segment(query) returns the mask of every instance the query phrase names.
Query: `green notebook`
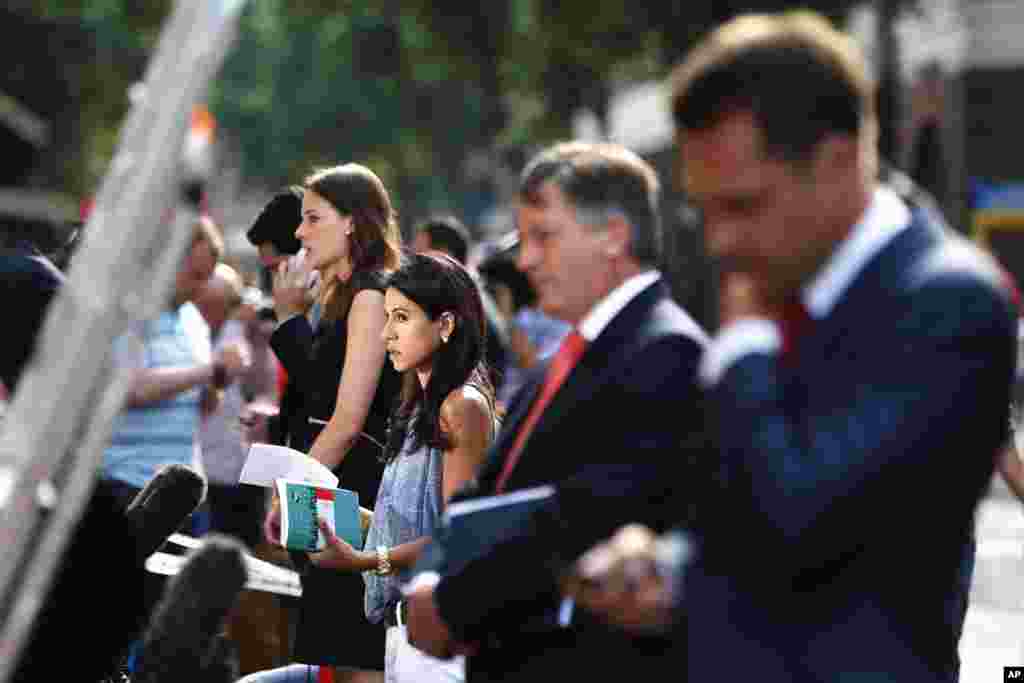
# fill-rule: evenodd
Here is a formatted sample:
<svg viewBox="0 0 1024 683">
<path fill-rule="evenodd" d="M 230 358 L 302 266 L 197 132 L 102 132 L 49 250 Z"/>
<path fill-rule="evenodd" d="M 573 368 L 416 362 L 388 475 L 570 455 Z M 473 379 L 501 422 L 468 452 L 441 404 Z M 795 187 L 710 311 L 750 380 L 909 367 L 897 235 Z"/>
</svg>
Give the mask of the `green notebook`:
<svg viewBox="0 0 1024 683">
<path fill-rule="evenodd" d="M 288 549 L 312 552 L 323 550 L 327 545 L 318 525 L 318 519 L 324 519 L 340 539 L 344 540 L 357 549 L 362 549 L 362 535 L 360 520 L 358 494 L 350 490 L 322 487 L 300 481 L 277 479 L 276 483 L 281 509 L 281 545 Z"/>
</svg>

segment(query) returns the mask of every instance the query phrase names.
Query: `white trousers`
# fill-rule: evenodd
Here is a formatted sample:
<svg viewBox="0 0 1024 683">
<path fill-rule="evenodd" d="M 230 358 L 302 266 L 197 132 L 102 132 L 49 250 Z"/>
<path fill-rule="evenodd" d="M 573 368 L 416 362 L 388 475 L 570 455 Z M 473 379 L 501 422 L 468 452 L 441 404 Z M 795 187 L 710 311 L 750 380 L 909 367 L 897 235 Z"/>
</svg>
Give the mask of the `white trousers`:
<svg viewBox="0 0 1024 683">
<path fill-rule="evenodd" d="M 462 683 L 465 679 L 465 658 L 460 656 L 447 660 L 437 659 L 417 649 L 410 644 L 405 626 L 388 627 L 386 634 L 385 675 L 386 683 Z"/>
</svg>

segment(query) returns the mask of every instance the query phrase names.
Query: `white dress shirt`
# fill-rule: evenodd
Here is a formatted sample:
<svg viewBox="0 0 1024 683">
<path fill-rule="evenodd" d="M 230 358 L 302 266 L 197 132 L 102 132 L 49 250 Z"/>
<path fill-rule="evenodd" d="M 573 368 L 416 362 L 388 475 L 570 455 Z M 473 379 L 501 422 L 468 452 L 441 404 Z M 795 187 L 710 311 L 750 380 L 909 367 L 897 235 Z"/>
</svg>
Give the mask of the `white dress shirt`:
<svg viewBox="0 0 1024 683">
<path fill-rule="evenodd" d="M 661 278 L 661 273 L 657 270 L 651 269 L 632 276 L 620 284 L 590 309 L 580 321 L 577 327 L 580 334 L 589 343 L 593 342 L 614 318 L 641 292 Z M 425 571 L 414 576 L 403 589 L 403 593 L 407 595 L 422 586 L 436 586 L 441 578 L 439 573 L 432 571 Z M 559 611 L 559 621 L 566 624 L 570 621 L 572 612 L 571 603 L 563 602 Z"/>
<path fill-rule="evenodd" d="M 870 260 L 910 224 L 911 216 L 908 208 L 895 192 L 880 185 L 874 191 L 871 203 L 850 232 L 839 244 L 817 273 L 802 289 L 801 298 L 812 319 L 819 320 L 827 316 Z M 700 370 L 700 377 L 705 386 L 714 386 L 728 368 L 742 357 L 751 353 L 777 353 L 781 346 L 781 335 L 777 324 L 774 320 L 758 317 L 747 317 L 731 322 L 721 329 L 703 355 Z"/>
</svg>

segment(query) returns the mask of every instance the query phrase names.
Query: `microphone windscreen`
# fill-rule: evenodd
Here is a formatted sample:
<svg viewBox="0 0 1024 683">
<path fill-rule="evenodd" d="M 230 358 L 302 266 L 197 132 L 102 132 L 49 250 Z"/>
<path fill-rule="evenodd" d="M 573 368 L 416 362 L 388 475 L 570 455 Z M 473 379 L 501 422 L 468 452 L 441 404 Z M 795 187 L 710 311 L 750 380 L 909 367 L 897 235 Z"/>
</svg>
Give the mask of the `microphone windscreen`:
<svg viewBox="0 0 1024 683">
<path fill-rule="evenodd" d="M 126 508 L 125 515 L 135 528 L 136 560 L 140 565 L 166 541 L 171 534 L 176 532 L 202 502 L 206 494 L 206 482 L 194 469 L 180 464 L 170 464 L 160 468 Z"/>
<path fill-rule="evenodd" d="M 79 680 L 84 681 L 114 680 L 122 656 L 141 630 L 145 608 L 146 570 L 134 563 L 133 548 L 125 541 L 134 535 L 133 525 L 126 519 L 122 507 L 109 489 L 100 486 L 95 489 L 62 557 L 52 585 L 43 602 L 31 635 L 21 653 L 18 667 L 6 683 L 35 683 L 41 681 Z M 70 657 L 66 649 L 74 642 L 76 652 Z M 83 620 L 83 615 L 92 615 L 91 619 Z"/>
<path fill-rule="evenodd" d="M 193 552 L 179 572 L 168 584 L 163 596 L 154 611 L 142 640 L 142 645 L 132 683 L 196 683 L 214 680 L 209 677 L 216 672 L 229 672 L 233 668 L 222 661 L 227 653 L 219 637 L 227 619 L 247 581 L 243 547 L 239 542 L 225 536 L 212 534 L 205 537 L 203 545 Z"/>
</svg>

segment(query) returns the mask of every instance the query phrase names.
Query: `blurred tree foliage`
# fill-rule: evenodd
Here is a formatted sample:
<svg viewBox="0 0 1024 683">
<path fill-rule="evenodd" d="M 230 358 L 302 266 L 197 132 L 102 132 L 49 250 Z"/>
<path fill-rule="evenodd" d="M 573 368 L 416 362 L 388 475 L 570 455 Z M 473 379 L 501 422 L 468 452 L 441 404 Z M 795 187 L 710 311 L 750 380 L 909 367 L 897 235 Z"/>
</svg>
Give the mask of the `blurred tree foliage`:
<svg viewBox="0 0 1024 683">
<path fill-rule="evenodd" d="M 464 166 L 470 152 L 549 141 L 569 134 L 572 114 L 583 105 L 604 116 L 609 93 L 617 81 L 661 77 L 707 27 L 745 9 L 780 9 L 788 3 L 759 1 L 702 3 L 685 0 L 639 3 L 622 0 L 547 2 L 540 0 L 489 0 L 483 4 L 454 0 L 386 0 L 368 7 L 362 3 L 310 0 L 301 7 L 278 0 L 260 0 L 247 13 L 238 46 L 229 59 L 214 94 L 213 107 L 223 124 L 239 132 L 249 175 L 277 183 L 297 180 L 314 165 L 349 159 L 363 160 L 379 170 L 397 191 L 399 203 L 422 210 L 438 203 L 463 203 L 459 193 L 467 188 Z M 818 8 L 839 19 L 845 3 L 818 1 Z"/>
<path fill-rule="evenodd" d="M 462 204 L 460 192 L 468 192 L 464 169 L 470 153 L 544 142 L 569 135 L 572 112 L 586 105 L 603 117 L 609 93 L 621 81 L 663 76 L 706 28 L 742 10 L 778 10 L 793 3 L 764 0 L 667 0 L 644 2 L 621 0 L 489 0 L 475 4 L 456 0 L 381 0 L 377 2 L 254 0 L 246 8 L 238 41 L 210 95 L 210 105 L 221 126 L 239 140 L 247 179 L 270 186 L 298 181 L 315 166 L 356 159 L 376 169 L 395 190 L 398 202 L 408 215 L 441 205 Z M 12 3 L 12 10 L 51 26 L 75 26 L 87 47 L 61 54 L 59 43 L 43 56 L 69 69 L 81 134 L 80 153 L 65 156 L 63 184 L 78 192 L 97 182 L 116 142 L 116 134 L 128 104 L 126 89 L 143 74 L 146 52 L 152 48 L 170 0 L 24 0 Z M 839 19 L 851 2 L 809 0 L 803 4 Z"/>
<path fill-rule="evenodd" d="M 50 125 L 51 143 L 33 160 L 29 182 L 79 196 L 92 192 L 112 156 L 120 124 L 128 108 L 127 88 L 143 74 L 147 56 L 171 3 L 166 0 L 128 1 L 118 0 L 7 0 L 0 23 L 0 53 L 9 67 L 0 77 L 0 92 L 18 101 Z"/>
</svg>

